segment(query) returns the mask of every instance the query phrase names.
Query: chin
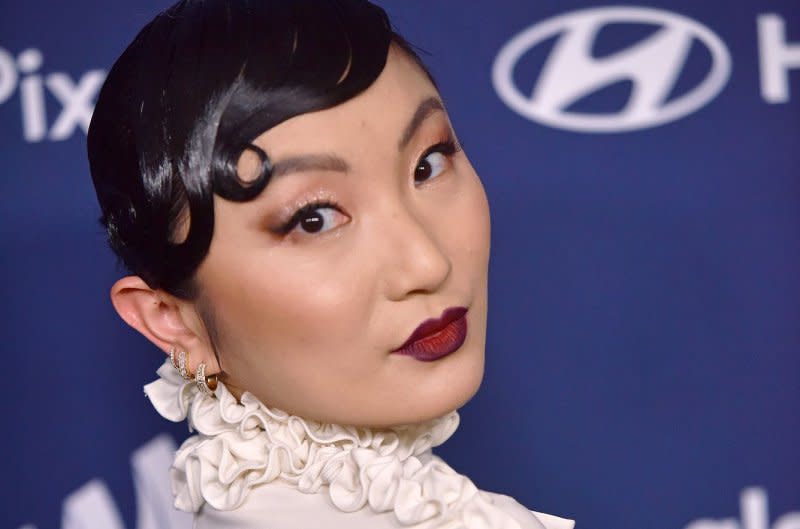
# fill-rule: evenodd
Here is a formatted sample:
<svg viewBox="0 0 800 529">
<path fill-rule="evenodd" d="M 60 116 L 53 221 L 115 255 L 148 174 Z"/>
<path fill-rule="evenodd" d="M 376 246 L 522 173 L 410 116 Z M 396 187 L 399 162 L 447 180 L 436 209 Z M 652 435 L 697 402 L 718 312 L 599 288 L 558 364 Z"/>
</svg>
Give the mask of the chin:
<svg viewBox="0 0 800 529">
<path fill-rule="evenodd" d="M 384 417 L 384 424 L 374 426 L 394 426 L 424 422 L 443 416 L 464 406 L 478 391 L 483 378 L 484 368 L 484 357 L 483 348 L 468 352 L 473 353 L 445 359 L 453 362 L 443 362 L 432 378 L 419 385 L 418 398 L 412 401 L 405 401 L 403 407 Z"/>
</svg>

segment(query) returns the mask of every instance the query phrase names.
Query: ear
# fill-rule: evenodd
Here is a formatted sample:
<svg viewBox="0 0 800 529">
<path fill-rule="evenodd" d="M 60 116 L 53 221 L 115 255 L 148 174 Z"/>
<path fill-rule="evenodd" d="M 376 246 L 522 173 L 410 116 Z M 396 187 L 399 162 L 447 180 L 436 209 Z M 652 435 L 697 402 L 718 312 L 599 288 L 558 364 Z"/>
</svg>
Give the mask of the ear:
<svg viewBox="0 0 800 529">
<path fill-rule="evenodd" d="M 188 352 L 189 372 L 194 374 L 199 363 L 205 363 L 207 375 L 219 373 L 220 369 L 207 331 L 192 302 L 182 300 L 163 291 L 151 289 L 139 276 L 128 276 L 119 280 L 112 286 L 110 294 L 112 304 L 122 319 L 167 354 L 172 347 Z"/>
</svg>

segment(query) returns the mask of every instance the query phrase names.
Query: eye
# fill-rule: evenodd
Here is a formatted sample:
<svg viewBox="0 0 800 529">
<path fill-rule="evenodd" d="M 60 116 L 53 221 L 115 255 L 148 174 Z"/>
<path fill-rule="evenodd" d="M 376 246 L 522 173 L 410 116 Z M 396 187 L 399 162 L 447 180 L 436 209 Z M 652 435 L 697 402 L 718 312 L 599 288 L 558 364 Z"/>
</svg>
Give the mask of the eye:
<svg viewBox="0 0 800 529">
<path fill-rule="evenodd" d="M 303 231 L 307 233 L 317 233 L 327 231 L 335 226 L 337 215 L 342 216 L 339 212 L 332 208 L 317 208 L 305 214 L 299 219 L 298 226 Z"/>
<path fill-rule="evenodd" d="M 316 234 L 325 232 L 337 227 L 347 222 L 348 218 L 341 210 L 337 204 L 327 201 L 307 204 L 298 209 L 286 223 L 277 230 L 284 236 L 297 229 L 302 233 L 311 234 Z"/>
<path fill-rule="evenodd" d="M 414 173 L 414 180 L 417 185 L 438 176 L 445 170 L 450 162 L 449 157 L 458 150 L 453 140 L 448 140 L 435 145 L 429 148 L 421 158 L 416 167 Z"/>
</svg>

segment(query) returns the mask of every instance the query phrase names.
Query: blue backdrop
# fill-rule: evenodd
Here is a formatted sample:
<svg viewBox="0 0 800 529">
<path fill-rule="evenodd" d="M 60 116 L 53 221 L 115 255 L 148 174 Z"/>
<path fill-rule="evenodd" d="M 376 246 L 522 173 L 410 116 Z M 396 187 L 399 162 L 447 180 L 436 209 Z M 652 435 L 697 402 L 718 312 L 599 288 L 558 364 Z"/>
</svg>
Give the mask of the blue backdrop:
<svg viewBox="0 0 800 529">
<path fill-rule="evenodd" d="M 800 72 L 800 5 L 796 0 L 726 1 L 656 0 L 614 5 L 588 0 L 539 1 L 389 0 L 381 3 L 407 38 L 430 53 L 427 57 L 467 151 L 486 186 L 493 212 L 487 375 L 479 395 L 462 410 L 462 427 L 438 452 L 483 488 L 509 493 L 531 508 L 577 519 L 580 529 L 800 529 Z M 118 319 L 107 298 L 110 285 L 122 273 L 105 244 L 85 156 L 85 130 L 103 74 L 141 26 L 167 5 L 166 1 L 4 0 L 0 4 L 0 197 L 0 329 L 2 333 L 0 527 L 12 529 L 151 529 L 188 520 L 170 513 L 165 470 L 173 446 L 187 435 L 185 425 L 171 426 L 157 415 L 141 392 L 164 357 Z"/>
</svg>

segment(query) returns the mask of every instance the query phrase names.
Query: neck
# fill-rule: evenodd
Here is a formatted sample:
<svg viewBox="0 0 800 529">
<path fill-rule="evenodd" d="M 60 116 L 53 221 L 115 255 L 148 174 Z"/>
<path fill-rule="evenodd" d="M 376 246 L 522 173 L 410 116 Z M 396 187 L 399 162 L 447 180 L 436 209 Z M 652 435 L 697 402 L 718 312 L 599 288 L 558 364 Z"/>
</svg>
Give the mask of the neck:
<svg viewBox="0 0 800 529">
<path fill-rule="evenodd" d="M 483 528 L 488 526 L 499 529 L 521 529 L 516 522 L 499 508 L 467 478 L 457 473 L 440 459 L 433 456 L 431 450 L 449 438 L 458 427 L 459 417 L 455 411 L 423 423 L 387 428 L 370 428 L 338 425 L 307 420 L 264 405 L 250 393 L 244 391 L 239 399 L 220 382 L 212 395 L 201 394 L 193 382 L 184 381 L 167 361 L 158 371 L 160 379 L 146 386 L 145 392 L 161 415 L 173 421 L 188 419 L 190 428 L 199 432 L 185 441 L 178 451 L 171 472 L 176 508 L 196 513 L 206 504 L 221 512 L 239 509 L 253 489 L 277 480 L 294 485 L 299 492 L 308 494 L 327 493 L 333 506 L 344 513 L 369 508 L 376 512 L 393 511 L 402 527 L 435 521 L 437 527 Z"/>
</svg>

